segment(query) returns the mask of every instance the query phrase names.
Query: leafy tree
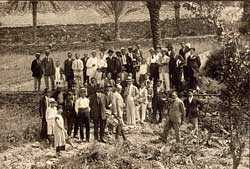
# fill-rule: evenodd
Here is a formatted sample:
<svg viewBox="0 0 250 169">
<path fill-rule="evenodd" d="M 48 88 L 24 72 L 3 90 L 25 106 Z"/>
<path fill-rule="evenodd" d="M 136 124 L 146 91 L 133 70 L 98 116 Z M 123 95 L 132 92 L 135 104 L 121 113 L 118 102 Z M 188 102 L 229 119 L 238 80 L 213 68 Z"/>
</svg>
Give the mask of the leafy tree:
<svg viewBox="0 0 250 169">
<path fill-rule="evenodd" d="M 89 6 L 94 8 L 96 12 L 102 16 L 109 18 L 112 18 L 115 24 L 115 38 L 116 40 L 120 39 L 120 24 L 121 20 L 123 17 L 140 10 L 140 6 L 134 6 L 134 3 L 133 3 L 126 1 L 94 1 L 92 2 L 86 2 L 86 5 L 90 5 Z"/>
<path fill-rule="evenodd" d="M 38 8 L 41 7 L 45 7 L 46 5 L 46 1 L 39 0 L 28 0 L 24 1 L 14 0 L 10 0 L 8 1 L 9 5 L 9 13 L 13 11 L 19 11 L 17 10 L 25 11 L 30 10 L 32 11 L 33 23 L 33 37 L 34 41 L 36 41 L 37 27 L 37 18 Z M 58 11 L 60 8 L 56 2 L 50 0 L 48 1 L 51 6 L 52 6 L 55 11 Z"/>
<path fill-rule="evenodd" d="M 244 133 L 245 133 L 244 129 L 247 129 L 248 123 L 250 119 L 249 109 L 250 109 L 249 103 L 250 95 L 249 87 L 250 77 L 250 55 L 249 51 L 240 51 L 237 38 L 236 39 L 232 39 L 228 41 L 225 45 L 223 57 L 223 63 L 222 78 L 225 88 L 222 92 L 221 97 L 223 101 L 223 110 L 227 113 L 229 118 L 230 140 L 230 151 L 232 155 L 233 159 L 233 169 L 237 169 L 240 163 L 241 157 L 245 146 L 244 137 Z"/>
<path fill-rule="evenodd" d="M 150 19 L 151 28 L 153 41 L 153 47 L 155 48 L 159 45 L 161 44 L 161 40 L 160 23 L 160 12 L 161 4 L 161 0 L 147 0 L 147 7 L 149 11 Z"/>
<path fill-rule="evenodd" d="M 221 15 L 221 13 L 225 6 L 223 2 L 221 1 L 210 1 L 196 0 L 194 1 L 184 2 L 182 6 L 186 9 L 192 12 L 195 17 L 206 18 L 212 23 L 215 25 L 217 25 L 218 19 Z"/>
<path fill-rule="evenodd" d="M 243 7 L 242 23 L 242 26 L 240 28 L 240 32 L 244 34 L 250 32 L 249 30 L 250 28 L 250 1 L 248 0 L 244 0 Z"/>
</svg>

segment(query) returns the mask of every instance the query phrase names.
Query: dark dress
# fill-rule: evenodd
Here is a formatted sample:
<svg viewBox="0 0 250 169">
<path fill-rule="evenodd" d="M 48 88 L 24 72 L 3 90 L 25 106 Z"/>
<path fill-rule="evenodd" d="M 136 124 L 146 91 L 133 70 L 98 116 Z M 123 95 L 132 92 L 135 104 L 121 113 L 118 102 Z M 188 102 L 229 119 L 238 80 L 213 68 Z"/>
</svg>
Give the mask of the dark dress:
<svg viewBox="0 0 250 169">
<path fill-rule="evenodd" d="M 198 79 L 199 75 L 199 69 L 201 65 L 200 57 L 198 56 L 189 56 L 187 59 L 188 74 L 189 80 L 189 88 L 192 89 L 196 89 L 199 83 Z"/>
</svg>

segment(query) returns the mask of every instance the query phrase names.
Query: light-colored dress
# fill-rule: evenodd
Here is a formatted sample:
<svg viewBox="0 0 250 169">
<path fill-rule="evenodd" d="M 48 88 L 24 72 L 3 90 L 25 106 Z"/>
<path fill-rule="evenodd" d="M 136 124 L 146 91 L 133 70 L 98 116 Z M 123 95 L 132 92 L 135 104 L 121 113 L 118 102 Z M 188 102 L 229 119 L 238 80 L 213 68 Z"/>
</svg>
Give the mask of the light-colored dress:
<svg viewBox="0 0 250 169">
<path fill-rule="evenodd" d="M 143 122 L 144 122 L 146 118 L 146 114 L 148 101 L 148 91 L 145 85 L 144 87 L 140 88 L 139 91 L 139 109 L 140 121 Z"/>
<path fill-rule="evenodd" d="M 61 115 L 57 114 L 55 118 L 54 133 L 54 143 L 55 147 L 64 146 L 65 146 L 66 142 L 65 140 L 65 136 L 64 121 Z"/>
<path fill-rule="evenodd" d="M 127 124 L 130 125 L 136 125 L 136 108 L 135 101 L 138 96 L 138 90 L 136 86 L 132 85 L 131 85 L 127 87 L 126 90 L 125 97 L 126 95 L 126 106 L 127 120 Z"/>
<path fill-rule="evenodd" d="M 57 108 L 48 107 L 46 111 L 46 115 L 47 129 L 47 133 L 48 135 L 52 135 L 54 134 L 55 118 L 55 117 L 57 113 Z"/>
</svg>

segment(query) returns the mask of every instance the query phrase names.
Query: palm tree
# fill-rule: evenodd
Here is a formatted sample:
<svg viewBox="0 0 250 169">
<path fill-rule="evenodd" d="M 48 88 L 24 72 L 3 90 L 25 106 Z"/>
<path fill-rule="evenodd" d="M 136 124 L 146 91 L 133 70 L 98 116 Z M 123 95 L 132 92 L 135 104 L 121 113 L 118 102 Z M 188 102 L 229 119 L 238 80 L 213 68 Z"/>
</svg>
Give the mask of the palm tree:
<svg viewBox="0 0 250 169">
<path fill-rule="evenodd" d="M 160 12 L 161 4 L 161 0 L 147 0 L 147 7 L 149 11 L 150 19 L 151 28 L 153 41 L 153 47 L 156 49 L 157 46 L 161 44 L 161 40 L 160 23 Z"/>
<path fill-rule="evenodd" d="M 242 20 L 245 24 L 246 22 L 246 30 L 248 25 L 248 29 L 250 29 L 250 23 L 249 25 L 250 19 L 250 1 L 248 0 L 244 0 L 243 7 L 243 15 Z"/>
<path fill-rule="evenodd" d="M 182 34 L 181 33 L 180 24 L 180 10 L 181 6 L 179 1 L 175 1 L 174 4 L 175 14 L 175 18 L 177 30 L 178 35 Z"/>
<path fill-rule="evenodd" d="M 120 22 L 123 17 L 129 14 L 137 11 L 141 9 L 140 8 L 139 6 L 134 6 L 134 2 L 133 4 L 127 1 L 93 1 L 95 2 L 90 2 L 90 7 L 94 7 L 95 11 L 102 16 L 110 18 L 112 18 L 114 22 L 115 26 L 115 39 L 118 40 L 120 39 Z"/>
<path fill-rule="evenodd" d="M 21 10 L 21 11 L 32 10 L 33 24 L 33 38 L 34 42 L 36 41 L 37 33 L 37 21 L 38 5 L 42 6 L 40 7 L 44 7 L 46 6 L 45 1 L 37 0 L 28 0 L 24 1 L 14 0 L 9 0 L 8 2 L 10 6 L 9 7 L 9 13 L 14 10 L 14 11 L 22 9 Z M 57 11 L 60 9 L 60 8 L 56 2 L 50 0 L 48 1 L 56 12 Z"/>
</svg>

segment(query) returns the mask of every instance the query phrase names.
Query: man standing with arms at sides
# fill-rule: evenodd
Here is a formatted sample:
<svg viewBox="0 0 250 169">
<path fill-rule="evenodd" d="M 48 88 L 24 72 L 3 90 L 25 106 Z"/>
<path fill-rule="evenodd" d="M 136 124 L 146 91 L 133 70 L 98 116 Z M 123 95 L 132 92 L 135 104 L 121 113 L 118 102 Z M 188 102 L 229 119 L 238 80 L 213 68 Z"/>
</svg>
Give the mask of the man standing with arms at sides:
<svg viewBox="0 0 250 169">
<path fill-rule="evenodd" d="M 106 141 L 104 139 L 104 134 L 106 125 L 107 115 L 106 117 L 106 112 L 108 108 L 108 102 L 107 97 L 104 92 L 104 89 L 100 87 L 99 86 L 97 90 L 96 97 L 97 105 L 95 105 L 97 111 L 94 112 L 93 110 L 92 114 L 93 112 L 94 130 L 94 136 L 95 140 L 100 141 L 104 143 L 106 143 Z"/>
<path fill-rule="evenodd" d="M 189 89 L 198 90 L 199 90 L 199 85 L 198 87 L 199 79 L 199 69 L 201 65 L 201 61 L 199 56 L 195 54 L 195 49 L 193 48 L 190 49 L 190 54 L 187 59 L 188 76 L 189 84 Z"/>
<path fill-rule="evenodd" d="M 127 77 L 128 73 L 127 69 L 128 71 L 127 64 L 126 50 L 123 46 L 121 49 L 121 59 L 122 67 L 121 80 L 124 81 Z"/>
<path fill-rule="evenodd" d="M 64 65 L 64 72 L 66 80 L 68 85 L 68 89 L 71 89 L 72 87 L 72 86 L 74 79 L 74 73 L 72 67 L 73 60 L 72 55 L 72 53 L 70 52 L 68 52 L 68 58 L 65 60 Z"/>
<path fill-rule="evenodd" d="M 202 106 L 200 101 L 194 98 L 193 93 L 194 92 L 190 91 L 189 90 L 187 98 L 184 101 L 184 102 L 186 109 L 186 115 L 187 121 L 193 125 L 193 133 L 197 135 L 198 133 L 198 124 L 199 110 L 201 107 Z"/>
<path fill-rule="evenodd" d="M 80 59 L 78 54 L 76 52 L 75 57 L 75 59 L 72 64 L 72 68 L 74 73 L 74 79 L 76 83 L 78 90 L 83 84 L 83 63 L 81 59 Z"/>
<path fill-rule="evenodd" d="M 51 87 L 53 91 L 55 88 L 54 78 L 55 78 L 54 76 L 55 72 L 55 68 L 53 59 L 49 56 L 50 54 L 49 50 L 46 50 L 45 53 L 45 57 L 42 61 L 43 70 L 45 83 L 46 88 L 49 89 L 49 79 L 51 83 Z"/>
<path fill-rule="evenodd" d="M 87 61 L 89 58 L 89 57 L 88 53 L 84 53 L 82 58 L 81 59 L 83 63 L 83 68 L 84 66 L 83 71 L 83 76 L 84 84 L 87 83 L 89 83 L 89 80 L 86 73 L 87 71 L 86 65 Z"/>
<path fill-rule="evenodd" d="M 76 100 L 75 105 L 76 119 L 77 121 L 76 126 L 77 126 L 75 131 L 74 129 L 74 137 L 76 137 L 78 130 L 78 126 L 80 129 L 80 138 L 83 142 L 84 137 L 83 126 L 85 126 L 86 132 L 86 142 L 89 142 L 90 136 L 90 102 L 88 98 L 86 97 L 87 95 L 87 90 L 86 88 L 82 88 L 80 91 L 79 95 L 80 95 L 78 99 Z"/>
<path fill-rule="evenodd" d="M 34 78 L 34 91 L 40 91 L 41 81 L 41 80 L 43 73 L 42 64 L 40 58 L 40 53 L 36 53 L 35 55 L 36 59 L 32 61 L 31 69 L 33 78 Z"/>
<path fill-rule="evenodd" d="M 168 135 L 169 134 L 169 130 L 172 128 L 174 129 L 176 138 L 176 142 L 179 143 L 180 141 L 180 135 L 179 131 L 180 127 L 183 122 L 183 121 L 187 121 L 185 119 L 186 115 L 185 108 L 183 101 L 179 98 L 178 97 L 176 91 L 173 91 L 171 94 L 171 102 L 169 106 L 168 113 L 168 114 L 166 118 L 166 122 L 164 128 L 163 134 L 163 138 L 166 143 Z"/>
<path fill-rule="evenodd" d="M 91 54 L 92 56 L 87 60 L 86 65 L 87 70 L 86 73 L 87 77 L 90 79 L 96 76 L 96 74 L 98 66 L 98 61 L 96 51 L 92 51 Z"/>
</svg>

